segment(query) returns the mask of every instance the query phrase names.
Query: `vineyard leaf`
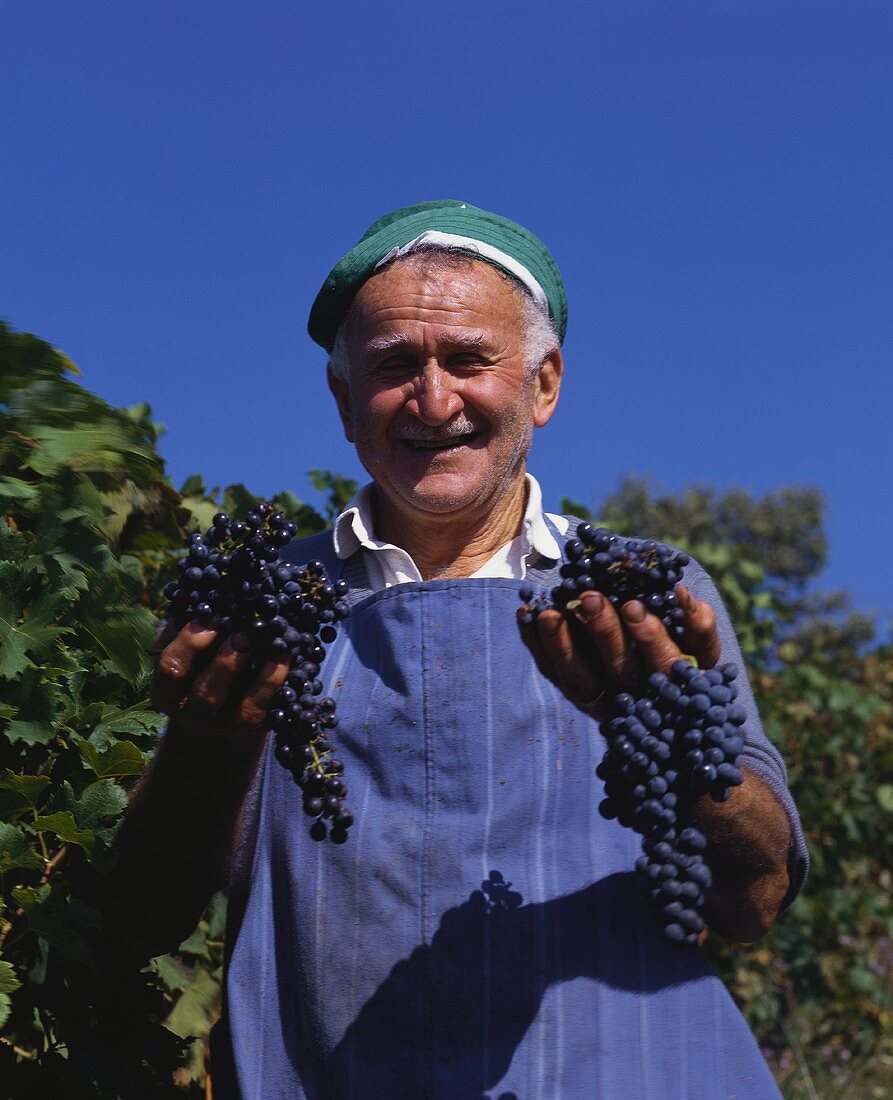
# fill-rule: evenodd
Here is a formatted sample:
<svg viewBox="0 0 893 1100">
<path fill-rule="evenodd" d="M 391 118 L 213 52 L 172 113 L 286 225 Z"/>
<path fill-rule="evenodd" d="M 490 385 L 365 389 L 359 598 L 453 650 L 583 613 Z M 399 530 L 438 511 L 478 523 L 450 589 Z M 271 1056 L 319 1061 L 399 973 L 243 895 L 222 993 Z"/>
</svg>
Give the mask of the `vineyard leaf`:
<svg viewBox="0 0 893 1100">
<path fill-rule="evenodd" d="M 118 672 L 132 685 L 136 685 L 146 677 L 151 667 L 147 653 L 155 633 L 155 619 L 146 611 L 144 615 L 133 613 L 127 615 L 110 613 L 107 617 L 83 616 L 82 625 L 108 657 Z"/>
<path fill-rule="evenodd" d="M 881 784 L 877 790 L 877 801 L 882 810 L 889 813 L 893 813 L 893 785 L 889 784 Z"/>
<path fill-rule="evenodd" d="M 38 853 L 29 848 L 27 835 L 22 829 L 10 823 L 0 821 L 0 874 L 12 869 L 40 869 L 43 865 L 43 859 Z"/>
<path fill-rule="evenodd" d="M 28 593 L 28 583 L 20 563 L 7 560 L 0 560 L 0 642 L 6 637 L 5 632 L 9 629 L 8 622 L 17 620 L 22 614 L 27 603 Z"/>
<path fill-rule="evenodd" d="M 15 971 L 11 963 L 5 960 L 0 959 L 0 993 L 10 993 L 14 992 L 21 987 L 21 983 L 16 976 Z"/>
<path fill-rule="evenodd" d="M 28 666 L 16 681 L 9 685 L 7 697 L 10 706 L 16 705 L 14 720 L 7 725 L 6 736 L 10 742 L 21 741 L 30 745 L 49 742 L 53 739 L 57 717 L 65 704 L 64 694 L 59 686 L 48 679 L 46 669 Z"/>
<path fill-rule="evenodd" d="M 6 738 L 12 743 L 21 742 L 30 746 L 37 744 L 47 744 L 54 739 L 56 732 L 55 726 L 49 722 L 20 720 L 10 721 L 5 731 Z"/>
<path fill-rule="evenodd" d="M 82 426 L 58 428 L 39 424 L 34 427 L 34 437 L 40 445 L 39 449 L 30 451 L 25 464 L 37 474 L 51 476 L 62 466 L 73 470 L 131 473 L 150 457 L 146 452 L 141 454 L 134 446 L 132 434 L 122 431 L 117 425 L 106 423 L 100 426 Z"/>
<path fill-rule="evenodd" d="M 189 1053 L 183 1065 L 179 1066 L 174 1072 L 173 1077 L 175 1084 L 179 1087 L 187 1086 L 193 1082 L 200 1083 L 206 1076 L 205 1043 L 202 1039 L 196 1038 L 189 1045 Z"/>
<path fill-rule="evenodd" d="M 53 572 L 53 577 L 57 576 L 64 581 L 72 592 L 78 592 L 88 589 L 90 581 L 86 571 L 87 567 L 82 559 L 71 553 L 55 548 L 53 554 L 48 563 Z"/>
<path fill-rule="evenodd" d="M 195 968 L 189 965 L 175 955 L 163 955 L 153 959 L 151 964 L 162 979 L 169 990 L 174 991 L 180 991 L 186 989 L 194 980 Z"/>
<path fill-rule="evenodd" d="M 134 511 L 142 502 L 143 494 L 131 481 L 125 480 L 119 485 L 102 493 L 102 499 L 106 513 L 101 525 L 102 530 L 107 539 L 113 544 L 117 544 L 123 530 Z"/>
<path fill-rule="evenodd" d="M 137 736 L 144 736 L 155 733 L 168 720 L 165 716 L 141 704 L 124 710 L 114 706 L 104 706 L 101 719 L 90 735 L 89 741 L 100 751 L 106 750 L 114 741 L 116 735 L 127 734 Z"/>
<path fill-rule="evenodd" d="M 85 849 L 90 856 L 95 850 L 96 836 L 91 829 L 78 829 L 71 811 L 58 811 L 50 815 L 37 817 L 33 822 L 27 823 L 27 829 L 36 832 L 51 832 L 67 843 L 74 843 Z"/>
<path fill-rule="evenodd" d="M 94 965 L 86 941 L 66 923 L 59 908 L 49 896 L 49 888 L 48 883 L 42 887 L 17 887 L 12 890 L 12 898 L 24 911 L 29 926 L 42 938 L 65 954 L 88 966 Z"/>
<path fill-rule="evenodd" d="M 203 477 L 200 475 L 189 475 L 183 483 L 180 492 L 181 497 L 204 497 L 206 494 L 206 490 Z"/>
<path fill-rule="evenodd" d="M 11 1000 L 9 995 L 19 988 L 22 984 L 16 976 L 13 966 L 7 960 L 0 960 L 0 1029 L 4 1026 L 9 1017 L 11 1008 Z"/>
<path fill-rule="evenodd" d="M 195 523 L 200 529 L 209 527 L 215 514 L 221 510 L 214 501 L 195 496 L 184 496 L 181 502 L 182 506 L 188 509 Z"/>
<path fill-rule="evenodd" d="M 0 478 L 0 497 L 4 497 L 9 500 L 32 501 L 37 495 L 38 491 L 36 486 L 19 478 L 5 476 Z"/>
<path fill-rule="evenodd" d="M 142 773 L 145 761 L 144 755 L 132 741 L 119 741 L 112 745 L 104 752 L 99 751 L 90 741 L 81 739 L 78 743 L 78 748 L 85 761 L 100 778 L 115 776 L 128 776 Z"/>
<path fill-rule="evenodd" d="M 242 484 L 238 483 L 226 487 L 223 492 L 223 510 L 232 515 L 243 515 L 252 509 L 259 499 Z"/>
<path fill-rule="evenodd" d="M 205 916 L 207 924 L 207 935 L 209 939 L 214 940 L 222 939 L 224 937 L 227 915 L 227 896 L 225 891 L 218 891 L 211 899 L 206 909 Z"/>
<path fill-rule="evenodd" d="M 0 821 L 0 853 L 12 856 L 17 855 L 27 847 L 27 839 L 24 833 L 19 827 L 6 822 Z"/>
<path fill-rule="evenodd" d="M 68 590 L 42 592 L 35 599 L 26 617 L 22 606 L 24 594 L 20 570 L 10 562 L 0 562 L 0 676 L 12 680 L 31 663 L 29 656 L 37 663 L 44 663 L 54 651 L 56 639 L 74 629 L 54 621 L 71 601 Z"/>
<path fill-rule="evenodd" d="M 73 814 L 79 828 L 92 830 L 98 838 L 107 843 L 111 842 L 116 831 L 114 820 L 122 813 L 128 802 L 127 792 L 111 778 L 97 780 L 84 789 L 80 798 L 76 799 L 69 783 L 63 783 L 61 794 L 64 804 Z"/>
<path fill-rule="evenodd" d="M 181 1038 L 205 1036 L 220 1015 L 220 985 L 205 970 L 196 968 L 194 981 L 182 993 L 170 1014 L 164 1022 L 166 1027 Z"/>
<path fill-rule="evenodd" d="M 48 776 L 20 775 L 7 768 L 0 776 L 0 789 L 12 792 L 20 801 L 23 807 L 36 808 L 40 795 L 51 782 Z"/>
<path fill-rule="evenodd" d="M 12 563 L 20 562 L 27 557 L 31 550 L 31 541 L 30 537 L 12 529 L 6 517 L 0 516 L 0 561 Z"/>
<path fill-rule="evenodd" d="M 187 955 L 210 961 L 211 955 L 207 942 L 208 937 L 205 929 L 201 927 L 197 927 L 177 948 L 177 954 Z"/>
</svg>

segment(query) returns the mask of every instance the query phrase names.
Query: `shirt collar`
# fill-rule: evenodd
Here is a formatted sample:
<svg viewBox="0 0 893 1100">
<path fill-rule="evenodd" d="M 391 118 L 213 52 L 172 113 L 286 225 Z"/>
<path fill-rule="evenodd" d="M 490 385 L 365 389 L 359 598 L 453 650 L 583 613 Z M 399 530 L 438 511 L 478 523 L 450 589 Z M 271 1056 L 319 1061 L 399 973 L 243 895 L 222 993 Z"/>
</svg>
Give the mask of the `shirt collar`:
<svg viewBox="0 0 893 1100">
<path fill-rule="evenodd" d="M 361 488 L 335 520 L 333 533 L 334 549 L 340 559 L 350 558 L 360 547 L 370 550 L 389 550 L 402 549 L 376 539 L 374 531 L 372 504 L 372 482 Z M 520 535 L 524 555 L 528 560 L 540 556 L 554 560 L 561 560 L 561 550 L 545 521 L 540 485 L 534 476 L 527 472 L 525 476 L 527 487 L 527 502 Z"/>
<path fill-rule="evenodd" d="M 542 502 L 541 488 L 536 478 L 527 472 L 526 477 L 528 491 L 527 496 L 527 505 L 522 522 L 521 540 L 526 558 L 531 559 L 540 556 L 554 560 L 561 560 L 562 551 L 546 522 Z"/>
</svg>

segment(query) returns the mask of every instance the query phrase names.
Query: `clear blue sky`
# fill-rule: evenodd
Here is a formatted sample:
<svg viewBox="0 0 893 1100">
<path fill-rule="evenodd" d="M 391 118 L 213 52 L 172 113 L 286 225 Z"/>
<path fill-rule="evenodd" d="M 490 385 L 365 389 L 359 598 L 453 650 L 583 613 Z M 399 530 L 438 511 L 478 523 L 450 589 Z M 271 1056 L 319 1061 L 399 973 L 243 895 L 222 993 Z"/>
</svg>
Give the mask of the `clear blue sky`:
<svg viewBox="0 0 893 1100">
<path fill-rule="evenodd" d="M 261 493 L 288 487 L 314 501 L 305 471 L 320 466 L 363 477 L 324 385 L 324 355 L 305 335 L 307 308 L 331 265 L 381 212 L 423 198 L 456 197 L 515 217 L 550 244 L 569 294 L 568 371 L 558 414 L 536 438 L 530 463 L 552 508 L 563 494 L 594 504 L 626 473 L 651 475 L 669 490 L 697 481 L 761 492 L 792 483 L 819 487 L 828 501 L 830 560 L 823 584 L 852 589 L 857 607 L 893 615 L 891 476 L 893 304 L 893 8 L 887 3 L 758 0 L 420 3 L 248 3 L 6 0 L 2 13 L 0 216 L 0 317 L 61 347 L 83 368 L 85 384 L 115 405 L 148 401 L 169 431 L 161 446 L 175 482 L 200 471 L 212 485 L 242 480 Z"/>
</svg>

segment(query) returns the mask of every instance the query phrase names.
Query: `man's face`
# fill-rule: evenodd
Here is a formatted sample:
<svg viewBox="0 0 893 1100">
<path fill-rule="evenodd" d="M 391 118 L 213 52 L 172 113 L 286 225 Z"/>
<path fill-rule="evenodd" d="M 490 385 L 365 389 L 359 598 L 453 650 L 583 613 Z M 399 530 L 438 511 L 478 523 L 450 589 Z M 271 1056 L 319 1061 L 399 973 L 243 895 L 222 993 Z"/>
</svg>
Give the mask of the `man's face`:
<svg viewBox="0 0 893 1100">
<path fill-rule="evenodd" d="M 347 343 L 351 366 L 347 382 L 329 376 L 347 436 L 389 506 L 406 515 L 478 512 L 494 506 L 523 474 L 533 428 L 547 423 L 554 409 L 562 370 L 559 351 L 532 377 L 524 361 L 524 330 L 519 293 L 488 264 L 472 260 L 459 266 L 436 266 L 428 256 L 400 260 L 365 282 L 348 313 Z"/>
</svg>

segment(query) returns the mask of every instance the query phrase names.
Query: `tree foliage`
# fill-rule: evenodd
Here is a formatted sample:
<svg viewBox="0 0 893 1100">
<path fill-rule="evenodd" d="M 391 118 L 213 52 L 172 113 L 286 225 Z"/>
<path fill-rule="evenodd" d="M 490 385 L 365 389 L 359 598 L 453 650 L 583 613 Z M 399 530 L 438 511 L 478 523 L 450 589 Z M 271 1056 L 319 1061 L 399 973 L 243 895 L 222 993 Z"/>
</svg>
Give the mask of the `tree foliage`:
<svg viewBox="0 0 893 1100">
<path fill-rule="evenodd" d="M 161 719 L 145 702 L 149 655 L 164 586 L 189 532 L 203 528 L 219 508 L 242 513 L 257 500 L 243 485 L 209 489 L 199 476 L 174 489 L 157 452 L 160 432 L 147 406 L 114 410 L 78 383 L 75 367 L 48 344 L 0 325 L 0 1075 L 5 1095 L 107 1098 L 205 1096 L 208 1033 L 218 1014 L 226 898 L 216 895 L 196 930 L 176 953 L 136 967 L 109 940 L 93 899 L 116 859 L 115 839 L 130 786 L 150 758 Z M 893 815 L 893 652 L 877 640 L 871 621 L 852 612 L 844 595 L 814 590 L 825 555 L 822 502 L 816 492 L 790 488 L 760 497 L 696 487 L 674 496 L 628 479 L 593 511 L 614 529 L 666 539 L 691 551 L 715 577 L 742 641 L 768 732 L 782 750 L 810 845 L 814 867 L 804 895 L 761 942 L 743 947 L 708 937 L 707 951 L 739 1002 L 789 1097 L 888 1096 L 892 1052 L 890 971 L 893 960 L 893 893 L 886 839 Z M 324 470 L 311 470 L 312 484 L 328 498 L 321 513 L 284 491 L 275 500 L 308 533 L 323 529 L 355 491 L 353 482 Z M 563 511 L 586 512 L 582 505 L 564 500 Z"/>
</svg>

